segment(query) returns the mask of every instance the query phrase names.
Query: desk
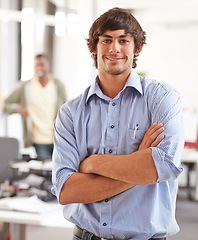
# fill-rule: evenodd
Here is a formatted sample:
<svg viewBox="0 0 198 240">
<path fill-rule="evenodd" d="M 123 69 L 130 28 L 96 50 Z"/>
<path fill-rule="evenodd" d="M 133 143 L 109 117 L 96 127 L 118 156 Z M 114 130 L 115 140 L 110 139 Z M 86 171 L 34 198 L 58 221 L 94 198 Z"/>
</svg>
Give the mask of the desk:
<svg viewBox="0 0 198 240">
<path fill-rule="evenodd" d="M 52 240 L 56 239 L 61 240 L 71 240 L 73 235 L 73 231 L 74 225 L 63 218 L 63 210 L 62 206 L 57 203 L 49 202 L 42 202 L 42 204 L 38 203 L 36 198 L 32 197 L 24 200 L 19 191 L 19 193 L 16 198 L 16 199 L 20 200 L 20 203 L 15 202 L 15 206 L 14 204 L 9 205 L 9 198 L 5 199 L 5 198 L 1 199 L 0 222 L 6 222 L 10 224 L 10 230 L 11 240 L 44 240 L 42 239 Z M 28 175 L 26 178 L 21 180 L 22 184 L 26 183 L 32 187 L 32 183 L 40 185 L 40 178 L 50 176 L 51 180 L 51 170 L 52 164 L 51 160 L 43 162 L 39 161 L 32 160 L 28 162 L 14 162 L 10 164 L 11 167 L 16 174 L 27 173 Z M 9 207 L 2 207 L 2 203 L 4 206 L 4 199 L 6 203 Z M 13 198 L 10 199 L 11 203 L 14 198 Z M 39 174 L 37 175 L 33 174 L 31 173 Z M 23 196 L 23 190 L 22 193 Z"/>
<path fill-rule="evenodd" d="M 188 174 L 187 172 L 188 180 L 187 178 L 188 195 L 189 199 L 192 200 L 192 199 L 198 201 L 198 150 L 189 148 L 184 148 L 181 159 L 181 162 L 187 165 L 188 169 Z M 191 191 L 190 176 L 190 172 L 192 169 L 193 167 L 194 169 L 196 178 L 195 181 L 195 194 L 193 198 L 191 195 Z"/>
<path fill-rule="evenodd" d="M 71 240 L 73 235 L 73 231 L 74 225 L 66 220 L 64 218 L 62 214 L 62 207 L 61 209 L 50 212 L 41 214 L 16 211 L 8 210 L 0 210 L 0 222 L 6 222 L 10 223 L 11 240 L 44 240 L 42 239 L 52 240 L 56 239 L 61 240 Z"/>
</svg>

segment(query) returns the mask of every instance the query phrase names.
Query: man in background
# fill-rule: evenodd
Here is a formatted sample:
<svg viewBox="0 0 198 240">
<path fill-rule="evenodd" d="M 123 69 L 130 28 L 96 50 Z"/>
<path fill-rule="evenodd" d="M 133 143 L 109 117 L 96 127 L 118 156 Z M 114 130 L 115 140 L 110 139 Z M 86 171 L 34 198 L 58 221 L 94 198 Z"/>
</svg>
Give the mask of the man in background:
<svg viewBox="0 0 198 240">
<path fill-rule="evenodd" d="M 65 90 L 64 85 L 50 74 L 51 66 L 48 56 L 44 54 L 40 54 L 35 57 L 34 62 L 34 66 L 35 76 L 31 79 L 27 81 L 20 81 L 16 87 L 10 95 L 5 100 L 5 105 L 4 109 L 8 114 L 17 113 L 21 115 L 22 119 L 24 147 L 34 146 L 37 154 L 37 158 L 51 158 L 53 149 L 53 124 L 58 110 L 61 105 L 66 101 Z"/>
</svg>

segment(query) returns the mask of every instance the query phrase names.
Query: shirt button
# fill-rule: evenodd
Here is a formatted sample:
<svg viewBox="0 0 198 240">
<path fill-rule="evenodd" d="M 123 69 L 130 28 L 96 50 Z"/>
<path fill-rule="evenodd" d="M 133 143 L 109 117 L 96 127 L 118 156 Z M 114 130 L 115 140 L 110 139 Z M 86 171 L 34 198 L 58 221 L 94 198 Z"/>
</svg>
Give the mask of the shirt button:
<svg viewBox="0 0 198 240">
<path fill-rule="evenodd" d="M 103 222 L 103 226 L 106 226 L 108 224 L 104 223 Z"/>
<path fill-rule="evenodd" d="M 111 128 L 114 128 L 114 125 L 111 125 Z"/>
<path fill-rule="evenodd" d="M 110 148 L 109 153 L 112 153 L 112 150 Z"/>
<path fill-rule="evenodd" d="M 115 103 L 113 101 L 112 106 L 115 106 Z"/>
</svg>

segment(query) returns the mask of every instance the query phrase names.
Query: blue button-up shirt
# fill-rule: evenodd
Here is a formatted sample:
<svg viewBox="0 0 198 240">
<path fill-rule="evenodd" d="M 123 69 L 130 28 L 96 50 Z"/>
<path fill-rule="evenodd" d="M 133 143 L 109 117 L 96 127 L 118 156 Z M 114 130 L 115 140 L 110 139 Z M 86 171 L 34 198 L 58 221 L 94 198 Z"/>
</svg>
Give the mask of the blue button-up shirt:
<svg viewBox="0 0 198 240">
<path fill-rule="evenodd" d="M 184 142 L 183 137 L 182 108 L 179 94 L 171 87 L 167 84 L 144 78 L 138 75 L 133 69 L 123 89 L 114 99 L 112 99 L 104 95 L 99 87 L 97 77 L 95 83 L 85 90 L 83 94 L 63 105 L 59 111 L 55 124 L 55 128 L 53 162 L 53 185 L 52 192 L 59 198 L 60 192 L 63 185 L 72 174 L 78 171 L 80 162 L 88 156 L 95 154 L 107 154 L 122 155 L 137 151 L 140 144 L 146 131 L 154 122 L 163 123 L 165 129 L 163 133 L 165 137 L 157 147 L 151 147 L 154 161 L 158 174 L 158 179 L 156 184 L 148 185 L 137 185 L 126 191 L 109 199 L 102 201 L 89 204 L 69 204 L 64 206 L 64 217 L 78 226 L 91 232 L 97 236 L 109 239 L 122 239 L 145 240 L 152 237 L 157 238 L 172 235 L 178 232 L 179 228 L 175 219 L 175 209 L 176 197 L 178 185 L 177 178 L 182 171 L 180 167 L 180 158 Z"/>
</svg>

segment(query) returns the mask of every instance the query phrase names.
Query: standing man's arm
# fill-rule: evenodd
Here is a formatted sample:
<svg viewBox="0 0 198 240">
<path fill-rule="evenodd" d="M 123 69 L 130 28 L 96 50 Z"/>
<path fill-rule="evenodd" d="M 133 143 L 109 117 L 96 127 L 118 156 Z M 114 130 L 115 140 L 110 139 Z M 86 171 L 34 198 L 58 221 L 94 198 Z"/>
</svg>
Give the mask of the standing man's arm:
<svg viewBox="0 0 198 240">
<path fill-rule="evenodd" d="M 60 194 L 60 204 L 67 204 L 76 202 L 83 203 L 89 203 L 99 201 L 116 195 L 134 186 L 136 184 L 132 182 L 129 183 L 119 180 L 96 174 L 84 173 L 74 173 L 64 184 Z M 163 132 L 164 129 L 161 124 L 155 123 L 149 128 L 144 137 L 140 145 L 139 149 L 147 149 L 151 146 L 155 147 L 165 137 L 162 135 L 158 136 Z M 118 156 L 114 155 L 93 155 L 93 157 L 98 157 L 98 160 L 103 159 L 104 156 L 106 157 L 111 156 L 113 159 L 120 158 L 124 161 L 124 159 L 128 159 L 129 155 L 124 155 Z M 84 160 L 84 164 L 88 159 L 92 159 L 92 156 Z M 145 150 L 140 150 L 136 152 L 144 151 Z M 83 163 L 80 168 L 83 168 Z M 156 174 L 156 169 L 155 172 Z"/>
<path fill-rule="evenodd" d="M 80 167 L 80 171 L 84 173 L 90 173 L 103 176 L 127 183 L 137 185 L 155 184 L 157 182 L 176 179 L 182 171 L 180 167 L 180 159 L 183 147 L 183 130 L 182 111 L 180 97 L 176 91 L 171 90 L 165 94 L 166 98 L 161 104 L 156 105 L 152 114 L 152 117 L 159 122 L 163 122 L 165 138 L 160 143 L 157 147 L 148 144 L 146 149 L 140 144 L 141 150 L 132 153 L 124 157 L 119 155 L 114 156 L 112 155 L 92 155 L 83 161 Z M 156 96 L 156 103 L 159 96 Z M 157 91 L 156 94 L 160 94 Z"/>
<path fill-rule="evenodd" d="M 103 176 L 110 178 L 127 183 L 137 185 L 141 185 L 152 184 L 156 183 L 158 176 L 156 168 L 153 159 L 152 154 L 152 150 L 148 147 L 156 147 L 163 139 L 165 135 L 160 135 L 164 130 L 163 125 L 155 122 L 146 132 L 142 141 L 139 147 L 139 150 L 128 155 L 110 155 L 106 154 L 102 155 L 92 155 L 83 161 L 80 166 L 80 172 L 85 173 L 91 173 Z"/>
<path fill-rule="evenodd" d="M 5 99 L 4 110 L 6 112 L 9 114 L 15 113 L 19 113 L 22 117 L 26 117 L 28 116 L 28 112 L 26 108 L 25 107 L 25 101 L 23 107 L 22 104 L 21 99 L 23 99 L 24 93 L 23 88 L 24 90 L 24 84 L 23 82 L 19 82 L 16 87 L 10 95 Z"/>
<path fill-rule="evenodd" d="M 57 90 L 56 92 L 57 96 L 57 112 L 58 110 L 67 100 L 67 98 L 65 86 L 63 83 L 56 79 L 55 78 L 55 82 Z"/>
<path fill-rule="evenodd" d="M 105 177 L 94 174 L 78 173 L 78 172 L 73 174 L 70 177 L 64 184 L 61 191 L 60 196 L 59 202 L 64 205 L 66 204 L 75 203 L 83 203 L 85 204 L 100 201 L 109 198 L 118 194 L 134 186 L 134 184 L 129 184 L 119 181 Z"/>
</svg>

